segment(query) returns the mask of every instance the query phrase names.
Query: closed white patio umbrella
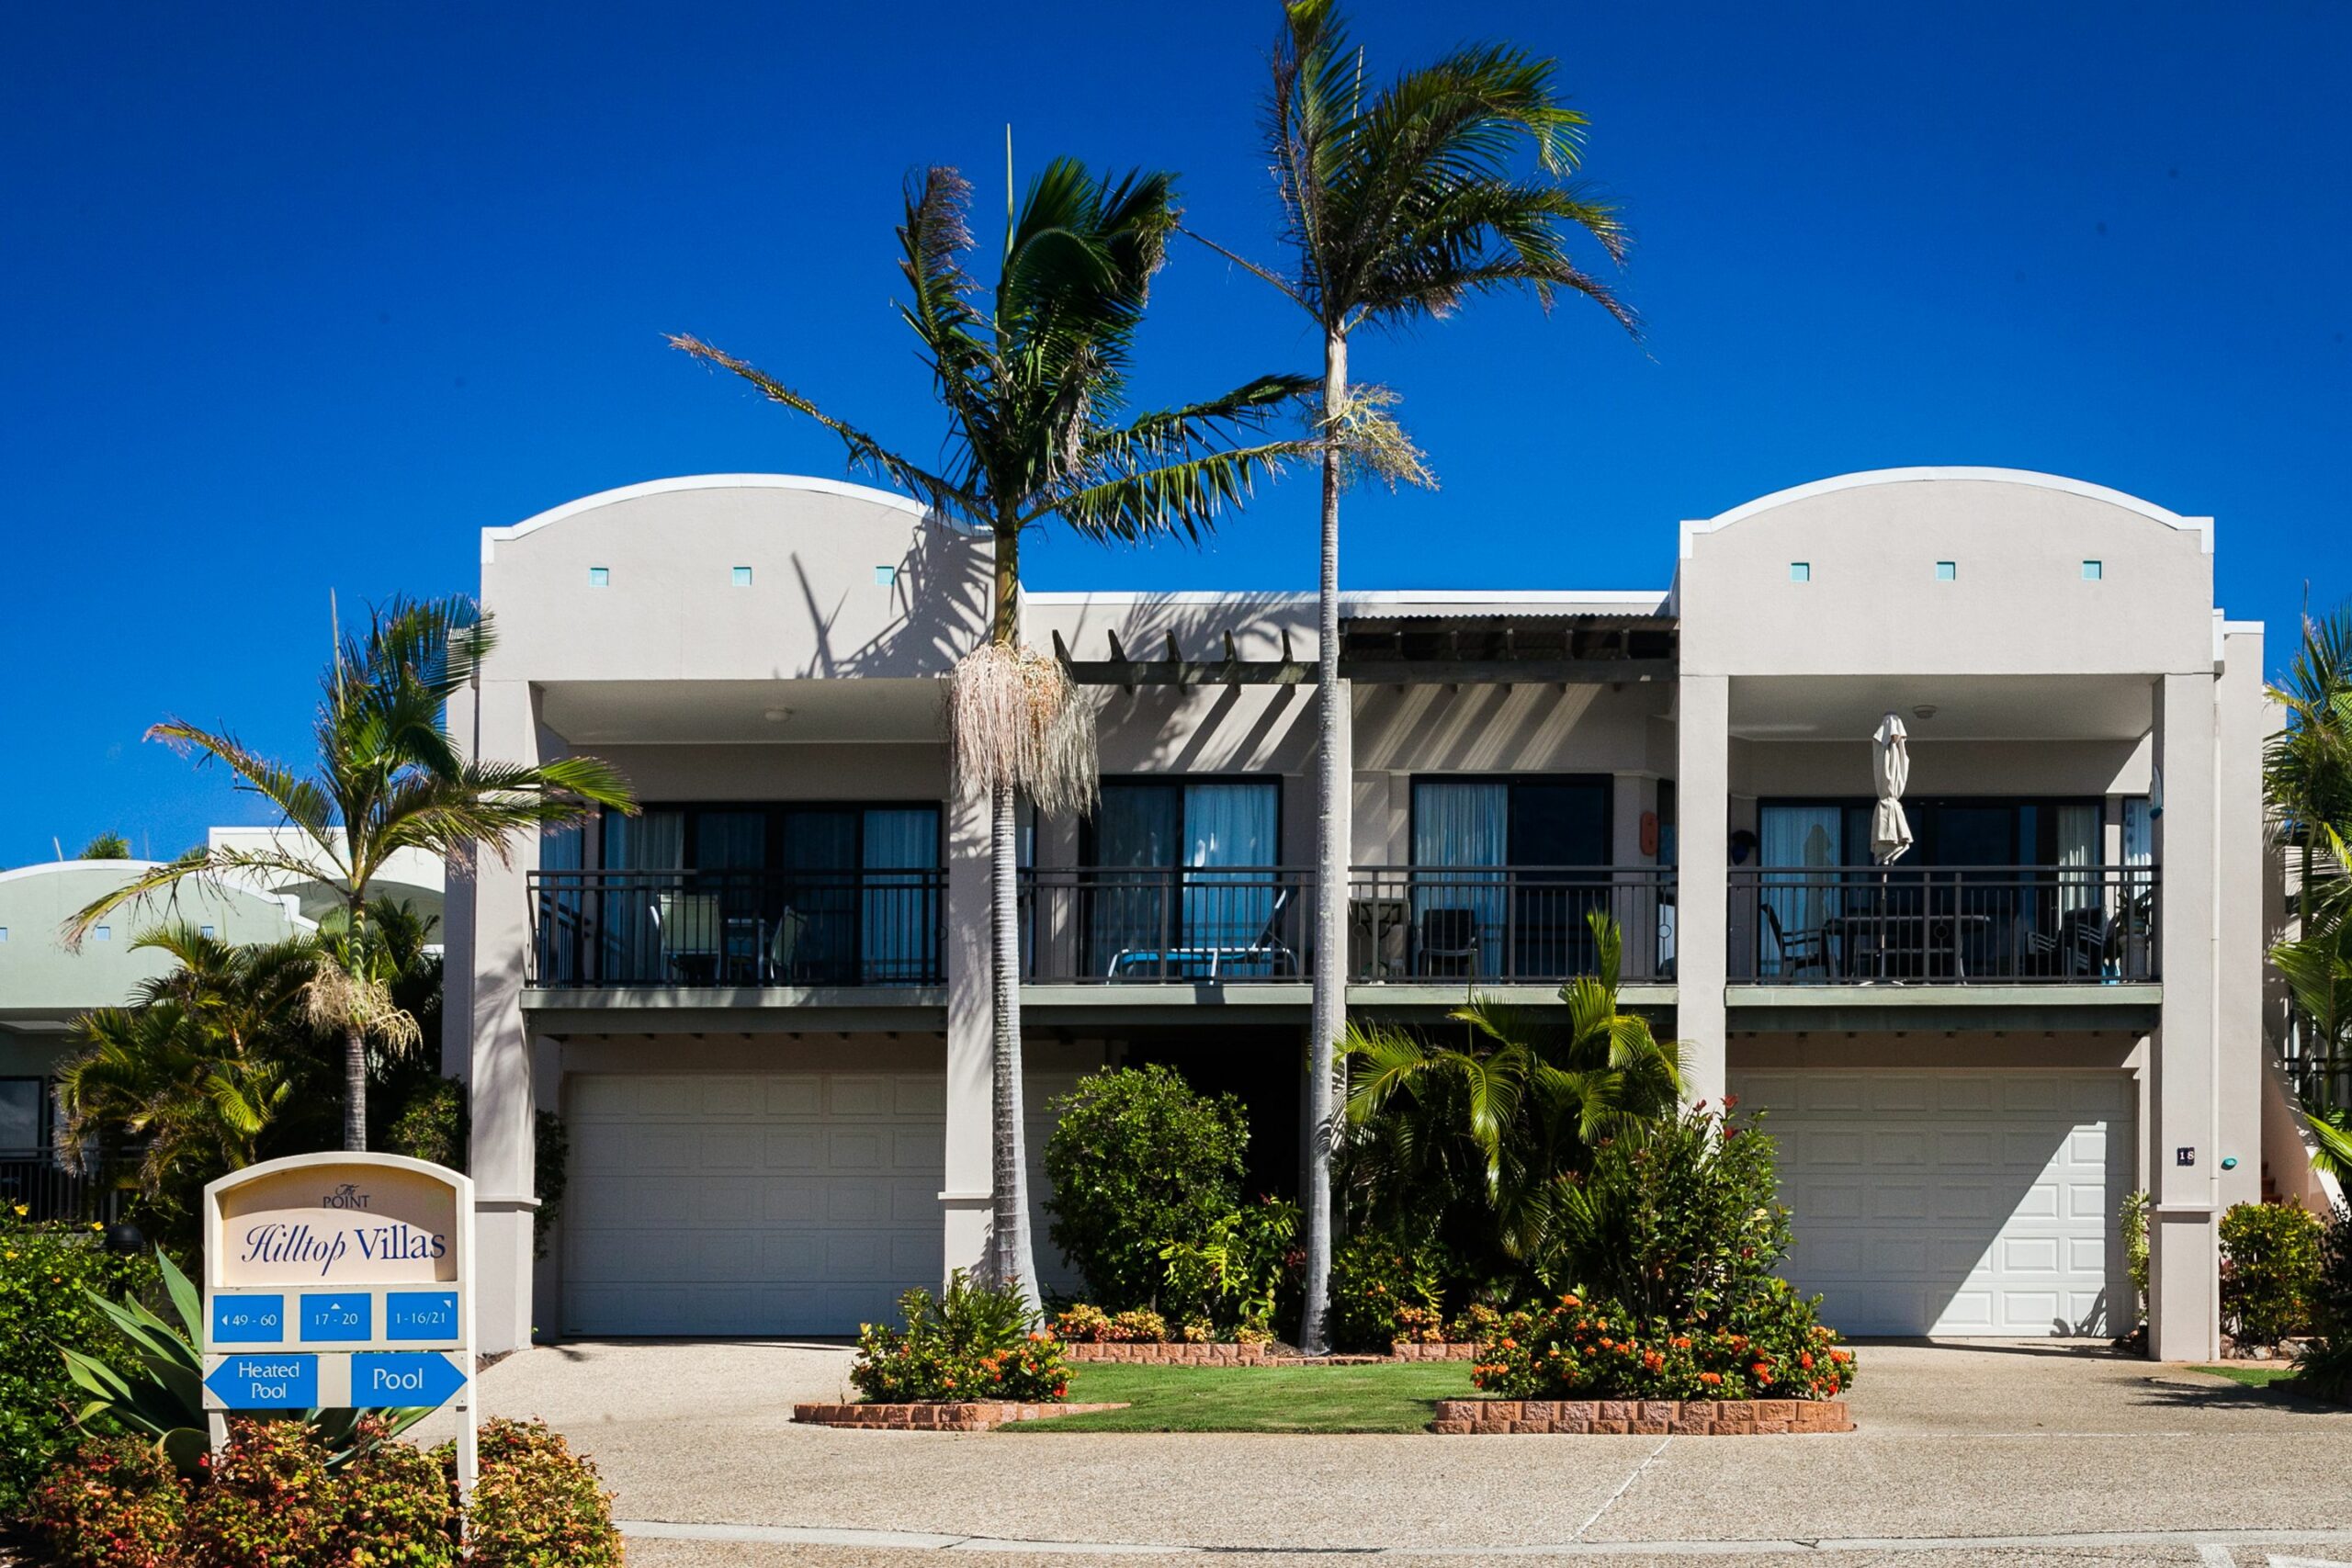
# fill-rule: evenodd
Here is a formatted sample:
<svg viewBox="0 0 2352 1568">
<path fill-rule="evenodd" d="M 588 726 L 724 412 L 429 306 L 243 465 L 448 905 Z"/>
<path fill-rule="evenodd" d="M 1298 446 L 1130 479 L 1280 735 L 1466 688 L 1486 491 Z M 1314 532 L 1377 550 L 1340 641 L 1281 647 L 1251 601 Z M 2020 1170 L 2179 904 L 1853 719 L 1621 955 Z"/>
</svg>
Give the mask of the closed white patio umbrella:
<svg viewBox="0 0 2352 1568">
<path fill-rule="evenodd" d="M 1905 728 L 1898 716 L 1889 712 L 1882 720 L 1873 734 L 1873 769 L 1877 797 L 1872 819 L 1871 848 L 1874 860 L 1883 866 L 1898 859 L 1911 848 L 1915 840 L 1900 799 L 1907 784 L 1909 766 Z"/>
</svg>

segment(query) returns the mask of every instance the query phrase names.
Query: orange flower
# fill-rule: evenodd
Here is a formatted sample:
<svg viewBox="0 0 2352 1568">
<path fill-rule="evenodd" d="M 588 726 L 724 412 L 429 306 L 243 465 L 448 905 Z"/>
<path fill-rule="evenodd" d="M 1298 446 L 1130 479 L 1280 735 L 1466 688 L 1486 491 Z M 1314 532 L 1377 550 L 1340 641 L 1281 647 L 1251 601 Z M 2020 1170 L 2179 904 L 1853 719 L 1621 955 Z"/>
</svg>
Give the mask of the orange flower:
<svg viewBox="0 0 2352 1568">
<path fill-rule="evenodd" d="M 1676 1337 L 1671 1342 L 1674 1348 L 1679 1349 L 1689 1349 L 1693 1342 L 1687 1337 Z"/>
<path fill-rule="evenodd" d="M 1517 1348 L 1517 1344 L 1514 1337 L 1505 1337 L 1499 1341 L 1500 1347 L 1506 1349 Z"/>
<path fill-rule="evenodd" d="M 1700 1374 L 1700 1382 L 1711 1387 L 1720 1386 L 1723 1381 L 1721 1374 L 1712 1371 L 1707 1371 Z"/>
<path fill-rule="evenodd" d="M 1815 1366 L 1814 1357 L 1808 1352 L 1801 1354 L 1798 1359 L 1800 1366 L 1804 1369 L 1809 1371 Z"/>
</svg>

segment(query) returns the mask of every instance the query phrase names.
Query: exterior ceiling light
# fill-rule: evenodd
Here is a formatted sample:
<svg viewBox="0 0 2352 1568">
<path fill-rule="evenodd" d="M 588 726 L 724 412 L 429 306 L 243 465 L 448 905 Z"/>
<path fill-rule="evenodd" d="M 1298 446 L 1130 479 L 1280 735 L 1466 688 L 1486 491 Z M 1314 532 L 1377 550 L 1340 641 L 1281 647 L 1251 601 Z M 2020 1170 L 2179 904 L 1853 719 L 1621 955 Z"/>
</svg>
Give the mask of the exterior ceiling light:
<svg viewBox="0 0 2352 1568">
<path fill-rule="evenodd" d="M 763 718 L 771 723 L 782 723 L 792 717 L 793 710 L 784 707 L 770 707 L 763 710 Z"/>
<path fill-rule="evenodd" d="M 1916 718 L 1923 722 L 1933 719 L 1939 711 L 1938 705 L 1933 704 L 1922 704 L 1915 706 L 1912 711 Z"/>
</svg>

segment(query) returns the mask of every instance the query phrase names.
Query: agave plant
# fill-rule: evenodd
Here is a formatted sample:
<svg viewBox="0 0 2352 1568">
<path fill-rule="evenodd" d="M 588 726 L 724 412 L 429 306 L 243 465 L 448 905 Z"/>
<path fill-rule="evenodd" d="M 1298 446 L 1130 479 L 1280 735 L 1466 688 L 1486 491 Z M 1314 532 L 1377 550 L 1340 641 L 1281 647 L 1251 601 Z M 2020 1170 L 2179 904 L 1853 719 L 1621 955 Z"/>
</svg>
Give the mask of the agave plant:
<svg viewBox="0 0 2352 1568">
<path fill-rule="evenodd" d="M 204 1399 L 204 1322 L 200 1295 L 193 1283 L 160 1249 L 156 1257 L 178 1326 L 167 1322 L 129 1292 L 119 1303 L 90 1292 L 91 1300 L 130 1343 L 136 1365 L 127 1370 L 70 1348 L 61 1349 L 73 1382 L 93 1397 L 74 1413 L 77 1423 L 86 1427 L 101 1420 L 153 1438 L 160 1451 L 186 1476 L 195 1476 L 210 1447 Z M 366 1441 L 398 1434 L 430 1415 L 432 1406 L 373 1412 L 342 1409 L 312 1409 L 302 1416 L 316 1431 L 327 1450 L 329 1470 L 338 1470 L 356 1455 Z M 381 1419 L 363 1438 L 361 1420 L 370 1414 Z"/>
</svg>

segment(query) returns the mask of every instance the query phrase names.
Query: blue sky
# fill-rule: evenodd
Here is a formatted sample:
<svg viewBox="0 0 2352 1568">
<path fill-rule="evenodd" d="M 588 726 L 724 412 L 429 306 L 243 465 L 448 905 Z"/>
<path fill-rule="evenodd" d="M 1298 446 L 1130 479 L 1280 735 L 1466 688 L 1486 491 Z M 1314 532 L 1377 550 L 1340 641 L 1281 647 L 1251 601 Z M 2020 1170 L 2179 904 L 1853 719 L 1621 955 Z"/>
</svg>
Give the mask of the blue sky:
<svg viewBox="0 0 2352 1568">
<path fill-rule="evenodd" d="M 1055 153 L 1180 170 L 1191 222 L 1252 254 L 1272 254 L 1255 119 L 1273 0 L 1167 6 L 495 6 L 159 7 L 23 0 L 0 11 L 0 498 L 7 611 L 0 616 L 0 865 L 45 857 L 110 828 L 163 854 L 257 811 L 140 734 L 166 714 L 230 726 L 267 750 L 299 751 L 328 629 L 328 604 L 475 587 L 479 532 L 595 490 L 667 474 L 742 468 L 842 472 L 835 446 L 662 346 L 664 331 L 692 331 L 752 357 L 915 452 L 935 451 L 938 422 L 890 303 L 900 178 L 926 162 L 963 165 L 995 212 L 1007 121 L 1026 168 Z M 2317 604 L 2352 594 L 2342 541 L 2352 434 L 2352 148 L 2336 107 L 2352 53 L 2352 7 L 2329 1 L 2218 5 L 1412 6 L 1356 7 L 1375 68 L 1474 36 L 1507 36 L 1561 61 L 1563 83 L 1593 119 L 1588 170 L 1623 202 L 1637 241 L 1623 286 L 1649 325 L 1638 349 L 1592 309 L 1500 303 L 1355 352 L 1357 372 L 1395 386 L 1443 489 L 1351 500 L 1342 574 L 1349 586 L 1664 587 L 1677 524 L 1785 485 L 1850 469 L 1934 461 L 2052 468 L 2217 518 L 2222 599 L 2285 644 L 2307 581 Z M 1312 333 L 1259 284 L 1204 254 L 1180 254 L 1157 289 L 1138 395 L 1174 398 L 1315 360 Z M 1027 557 L 1033 586 L 1307 587 L 1313 581 L 1312 485 L 1294 480 L 1230 524 L 1212 547 L 1119 554 L 1051 538 Z"/>
</svg>

